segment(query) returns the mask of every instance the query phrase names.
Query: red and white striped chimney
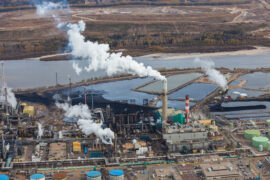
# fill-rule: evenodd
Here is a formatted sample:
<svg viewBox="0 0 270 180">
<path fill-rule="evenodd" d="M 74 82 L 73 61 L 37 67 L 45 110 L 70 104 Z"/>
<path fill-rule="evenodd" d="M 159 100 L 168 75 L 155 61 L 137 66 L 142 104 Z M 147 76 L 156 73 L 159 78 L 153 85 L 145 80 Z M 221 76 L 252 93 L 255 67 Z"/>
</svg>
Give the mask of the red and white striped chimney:
<svg viewBox="0 0 270 180">
<path fill-rule="evenodd" d="M 186 95 L 185 108 L 185 114 L 186 124 L 189 124 L 189 117 L 190 113 L 189 108 L 189 95 Z"/>
</svg>

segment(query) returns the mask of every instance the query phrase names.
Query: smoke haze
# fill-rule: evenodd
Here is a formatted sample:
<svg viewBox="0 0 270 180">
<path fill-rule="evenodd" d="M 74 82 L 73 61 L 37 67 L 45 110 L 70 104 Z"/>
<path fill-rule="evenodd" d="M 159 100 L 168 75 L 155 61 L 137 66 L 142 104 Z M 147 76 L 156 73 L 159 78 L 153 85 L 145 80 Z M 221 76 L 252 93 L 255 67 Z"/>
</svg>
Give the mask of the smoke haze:
<svg viewBox="0 0 270 180">
<path fill-rule="evenodd" d="M 92 118 L 91 113 L 87 105 L 83 104 L 71 106 L 70 105 L 66 103 L 62 104 L 57 102 L 56 105 L 59 108 L 64 110 L 65 112 L 65 116 L 70 118 L 75 117 L 73 118 L 78 118 L 77 124 L 78 126 L 82 131 L 85 135 L 95 134 L 96 136 L 102 140 L 102 143 L 107 144 L 112 144 L 112 139 L 114 139 L 114 133 L 108 128 L 104 128 L 102 127 L 102 123 L 95 123 Z"/>
<path fill-rule="evenodd" d="M 91 71 L 104 70 L 109 76 L 122 73 L 127 73 L 141 77 L 151 76 L 158 80 L 163 80 L 166 78 L 160 74 L 160 73 L 149 66 L 145 67 L 143 63 L 139 63 L 133 60 L 131 56 L 122 56 L 122 53 L 109 53 L 110 49 L 108 44 L 100 44 L 96 42 L 87 41 L 81 33 L 85 30 L 86 26 L 84 22 L 80 21 L 77 23 L 67 23 L 69 24 L 62 23 L 60 19 L 53 14 L 54 19 L 58 22 L 58 28 L 66 29 L 67 33 L 72 55 L 76 58 L 81 58 L 87 61 L 88 65 L 85 67 L 79 67 L 78 63 L 73 63 L 72 67 L 78 75 L 84 70 Z M 61 3 L 44 2 L 40 4 L 36 4 L 37 10 L 37 14 L 43 16 L 49 13 L 53 9 L 62 9 L 64 5 Z"/>
<path fill-rule="evenodd" d="M 201 60 L 198 58 L 196 58 L 194 62 L 197 64 L 201 64 L 200 65 L 202 69 L 208 76 L 210 80 L 215 82 L 221 87 L 224 89 L 226 89 L 227 85 L 227 81 L 225 77 L 218 71 L 215 68 L 215 63 L 213 61 Z"/>
</svg>

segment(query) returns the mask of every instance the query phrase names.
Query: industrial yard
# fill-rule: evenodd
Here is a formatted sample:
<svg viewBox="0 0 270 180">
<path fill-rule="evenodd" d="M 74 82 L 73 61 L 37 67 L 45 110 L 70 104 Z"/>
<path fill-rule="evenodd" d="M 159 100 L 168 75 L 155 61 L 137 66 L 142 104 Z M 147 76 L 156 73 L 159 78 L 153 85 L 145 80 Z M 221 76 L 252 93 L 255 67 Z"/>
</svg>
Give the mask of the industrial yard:
<svg viewBox="0 0 270 180">
<path fill-rule="evenodd" d="M 1 144 L 1 172 L 7 175 L 12 179 L 29 179 L 33 173 L 38 177 L 49 179 L 91 179 L 93 176 L 108 180 L 111 175 L 124 179 L 210 179 L 218 177 L 228 179 L 256 178 L 268 179 L 270 175 L 267 169 L 269 165 L 270 142 L 268 133 L 270 124 L 268 107 L 269 99 L 268 86 L 256 79 L 269 76 L 270 68 L 242 69 L 235 69 L 217 68 L 229 84 L 224 88 L 215 83 L 201 67 L 185 70 L 170 70 L 161 72 L 167 77 L 165 81 L 159 81 L 148 78 L 141 78 L 122 75 L 121 79 L 113 78 L 100 80 L 89 80 L 86 84 L 72 83 L 66 86 L 60 85 L 44 89 L 15 90 L 18 104 L 14 107 L 7 101 L 8 97 L 4 98 L 1 105 L 1 121 L 2 125 L 1 134 L 2 139 Z M 110 128 L 114 135 L 112 139 L 106 135 L 100 138 L 94 133 L 86 134 L 78 122 L 80 117 L 70 116 L 63 107 L 65 103 L 67 107 L 86 107 L 90 113 L 95 123 L 103 122 L 102 129 Z M 4 64 L 2 64 L 2 84 L 5 84 Z"/>
<path fill-rule="evenodd" d="M 270 179 L 270 68 L 269 63 L 270 49 L 262 46 L 268 43 L 269 29 L 267 19 L 269 6 L 267 0 L 238 2 L 221 7 L 213 5 L 176 7 L 158 6 L 129 6 L 103 7 L 107 2 L 98 7 L 88 7 L 92 4 L 73 7 L 65 2 L 41 2 L 23 7 L 27 9 L 18 10 L 8 7 L 0 9 L 0 24 L 0 59 L 6 59 L 1 63 L 0 76 L 0 180 L 154 180 L 209 180 L 220 179 L 229 180 Z M 154 49 L 159 49 L 160 53 L 134 57 L 122 55 L 136 53 L 136 51 L 150 52 Z M 196 52 L 198 47 L 204 52 L 218 52 L 214 53 L 169 54 L 164 52 Z M 175 32 L 165 31 L 166 23 L 171 23 Z M 213 28 L 224 27 L 224 32 L 207 32 Z M 157 41 L 165 46 L 166 51 L 157 46 Z M 132 19 L 131 26 L 126 30 L 125 24 Z M 128 32 L 126 38 L 116 34 Z M 143 26 L 146 31 L 134 28 Z M 10 53 L 14 47 L 18 53 Z M 22 60 L 7 60 L 9 57 Z M 143 41 L 137 37 L 148 37 Z M 217 41 L 213 39 L 218 39 L 219 46 L 216 50 Z M 190 33 L 182 33 L 183 28 Z M 173 33 L 175 37 L 184 37 L 174 40 Z M 241 51 L 229 52 L 240 49 L 246 49 Z M 32 42 L 38 42 L 32 47 Z M 257 15 L 260 10 L 263 14 Z M 219 50 L 229 51 L 224 53 Z"/>
</svg>

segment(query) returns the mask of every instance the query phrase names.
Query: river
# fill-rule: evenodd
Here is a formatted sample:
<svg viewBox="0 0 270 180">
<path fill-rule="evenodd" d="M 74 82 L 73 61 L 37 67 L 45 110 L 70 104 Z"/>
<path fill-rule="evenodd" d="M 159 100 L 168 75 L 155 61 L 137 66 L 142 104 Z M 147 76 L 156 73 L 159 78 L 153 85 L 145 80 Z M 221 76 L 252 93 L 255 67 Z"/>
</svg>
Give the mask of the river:
<svg viewBox="0 0 270 180">
<path fill-rule="evenodd" d="M 91 72 L 84 72 L 78 76 L 72 68 L 71 61 L 50 61 L 28 60 L 11 60 L 7 61 L 4 61 L 5 65 L 5 70 L 7 78 L 7 85 L 15 89 L 25 89 L 38 87 L 51 86 L 56 84 L 56 71 L 58 75 L 58 84 L 67 84 L 68 80 L 67 75 L 70 75 L 72 82 L 80 82 L 80 81 L 96 77 L 104 76 L 106 75 L 103 71 Z M 224 67 L 232 69 L 235 68 L 253 68 L 270 67 L 270 52 L 261 54 L 251 55 L 225 56 L 220 56 L 208 58 L 201 58 L 204 60 L 210 60 L 214 61 L 217 67 Z M 199 67 L 199 65 L 194 63 L 194 58 L 177 59 L 169 60 L 163 60 L 162 58 L 142 57 L 136 57 L 135 60 L 151 66 L 154 68 L 160 68 L 164 67 L 168 69 L 173 68 L 190 68 Z"/>
</svg>

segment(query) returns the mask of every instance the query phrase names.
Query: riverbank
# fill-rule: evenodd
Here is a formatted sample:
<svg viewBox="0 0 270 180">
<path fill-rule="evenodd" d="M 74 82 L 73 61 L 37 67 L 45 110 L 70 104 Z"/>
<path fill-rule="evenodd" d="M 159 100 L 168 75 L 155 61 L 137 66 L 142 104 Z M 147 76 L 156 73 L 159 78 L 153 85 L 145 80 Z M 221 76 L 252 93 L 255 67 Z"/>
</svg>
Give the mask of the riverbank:
<svg viewBox="0 0 270 180">
<path fill-rule="evenodd" d="M 167 60 L 182 59 L 191 58 L 204 57 L 208 57 L 227 56 L 231 56 L 250 55 L 255 55 L 270 52 L 270 48 L 268 47 L 257 46 L 253 48 L 255 49 L 246 50 L 242 50 L 223 52 L 204 53 L 157 53 L 141 56 L 144 57 L 159 58 L 163 60 Z"/>
<path fill-rule="evenodd" d="M 113 53 L 122 52 L 124 56 L 129 55 L 130 55 L 134 57 L 143 57 L 160 58 L 164 60 L 183 59 L 188 58 L 205 57 L 226 56 L 248 55 L 254 55 L 263 53 L 270 52 L 270 47 L 256 46 L 255 47 L 251 47 L 247 49 L 241 49 L 231 50 L 219 52 L 214 52 L 216 51 L 193 53 L 195 52 L 189 53 L 179 53 L 178 51 L 172 52 L 171 51 L 167 52 L 161 52 L 153 53 L 153 51 L 149 50 L 133 50 L 133 51 L 125 49 L 111 51 L 111 53 Z M 41 56 L 39 57 L 28 58 L 25 60 L 31 60 L 52 61 L 73 60 L 71 53 L 60 53 L 58 54 L 54 54 Z"/>
</svg>

